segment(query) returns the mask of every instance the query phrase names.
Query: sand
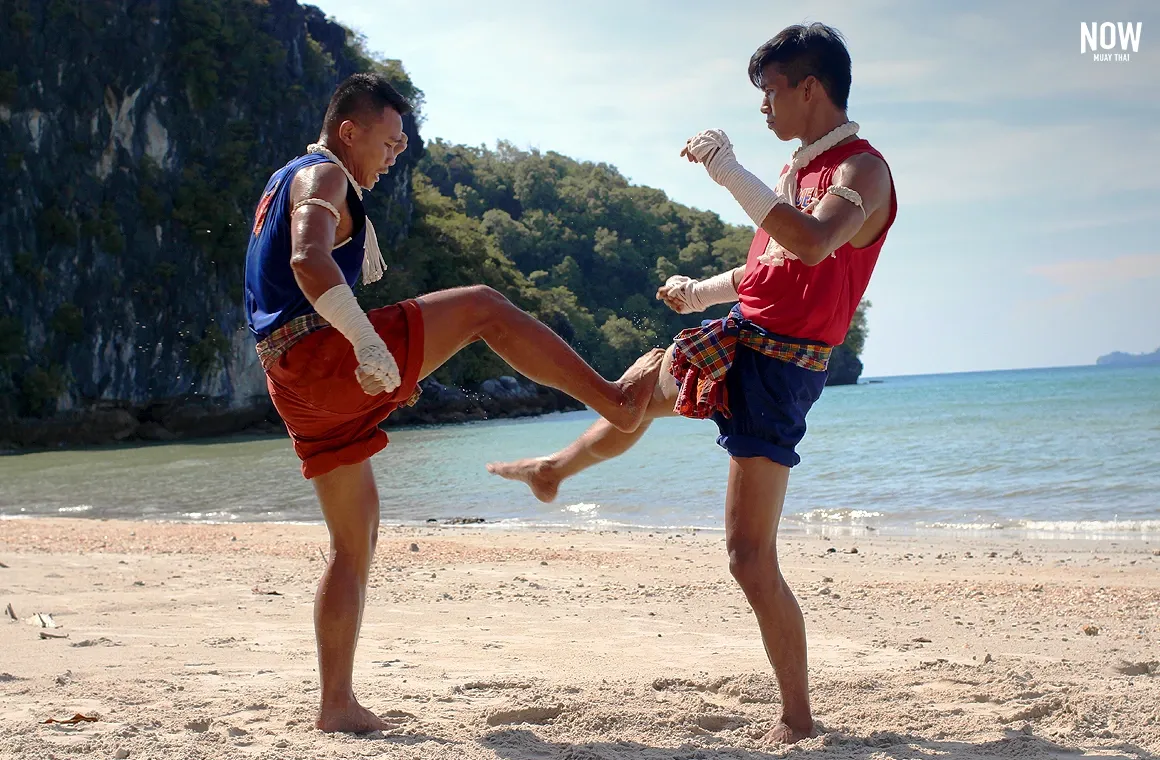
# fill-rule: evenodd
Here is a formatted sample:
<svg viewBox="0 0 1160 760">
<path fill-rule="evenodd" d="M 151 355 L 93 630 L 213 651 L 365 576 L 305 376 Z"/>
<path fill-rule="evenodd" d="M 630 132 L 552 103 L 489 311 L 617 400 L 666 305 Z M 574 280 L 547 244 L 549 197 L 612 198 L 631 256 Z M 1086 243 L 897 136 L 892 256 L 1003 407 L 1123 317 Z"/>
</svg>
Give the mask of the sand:
<svg viewBox="0 0 1160 760">
<path fill-rule="evenodd" d="M 790 748 L 765 746 L 760 738 L 777 719 L 778 691 L 746 602 L 728 573 L 721 533 L 500 532 L 484 527 L 383 528 L 356 665 L 356 688 L 364 704 L 393 721 L 394 729 L 364 737 L 322 734 L 312 727 L 318 694 L 311 611 L 327 535 L 319 525 L 196 525 L 37 519 L 0 521 L 0 609 L 10 603 L 19 621 L 0 621 L 0 758 L 502 758 L 506 760 L 736 759 L 808 754 L 835 758 L 1158 757 L 1160 745 L 1160 544 L 1135 541 L 1030 540 L 999 536 L 886 537 L 870 532 L 840 536 L 783 535 L 782 563 L 804 611 L 809 635 L 811 688 L 820 735 Z M 43 723 L 79 714 L 97 719 L 76 724 Z M 37 613 L 49 614 L 56 629 L 26 622 Z"/>
</svg>

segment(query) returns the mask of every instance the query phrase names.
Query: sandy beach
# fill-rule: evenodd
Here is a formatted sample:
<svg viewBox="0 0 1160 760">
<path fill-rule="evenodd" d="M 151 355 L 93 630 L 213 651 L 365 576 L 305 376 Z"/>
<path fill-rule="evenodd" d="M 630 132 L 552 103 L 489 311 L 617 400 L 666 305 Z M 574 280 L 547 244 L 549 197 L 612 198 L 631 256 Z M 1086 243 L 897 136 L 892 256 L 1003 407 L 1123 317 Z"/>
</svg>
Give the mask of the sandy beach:
<svg viewBox="0 0 1160 760">
<path fill-rule="evenodd" d="M 1157 757 L 1160 746 L 1160 545 L 1143 541 L 1030 540 L 999 536 L 788 535 L 782 538 L 783 566 L 805 613 L 809 637 L 811 686 L 820 735 L 790 748 L 766 747 L 759 739 L 777 718 L 777 689 L 747 604 L 729 575 L 721 533 L 503 532 L 477 527 L 382 528 L 354 676 L 361 700 L 397 727 L 365 737 L 324 735 L 312 727 L 317 697 L 311 606 L 328 539 L 321 526 L 256 524 L 204 525 L 57 519 L 0 521 L 0 606 L 12 605 L 0 632 L 0 757 L 27 758 L 499 758 L 515 760 L 644 758 L 765 758 L 805 752 L 837 758 Z M 52 723 L 81 714 L 94 722 Z"/>
</svg>

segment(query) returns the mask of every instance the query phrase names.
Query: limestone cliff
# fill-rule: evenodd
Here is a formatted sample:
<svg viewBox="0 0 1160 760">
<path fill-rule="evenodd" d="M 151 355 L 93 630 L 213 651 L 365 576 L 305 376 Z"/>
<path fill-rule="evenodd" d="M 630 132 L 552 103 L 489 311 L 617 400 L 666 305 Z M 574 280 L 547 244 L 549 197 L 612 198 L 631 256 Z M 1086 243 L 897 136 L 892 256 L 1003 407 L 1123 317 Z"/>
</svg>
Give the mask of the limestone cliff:
<svg viewBox="0 0 1160 760">
<path fill-rule="evenodd" d="M 0 387 L 0 438 L 33 443 L 58 439 L 66 428 L 87 427 L 81 438 L 105 439 L 157 432 L 154 422 L 179 432 L 210 416 L 209 432 L 224 432 L 267 416 L 269 409 L 262 375 L 239 309 L 245 245 L 253 205 L 268 175 L 315 139 L 329 95 L 340 78 L 375 65 L 392 73 L 403 92 L 416 93 L 400 68 L 370 60 L 349 32 L 312 7 L 287 0 L 0 0 L 0 139 L 5 178 L 0 209 Z M 385 247 L 404 238 L 412 217 L 410 172 L 423 151 L 413 115 L 405 121 L 411 147 L 367 203 Z"/>
</svg>

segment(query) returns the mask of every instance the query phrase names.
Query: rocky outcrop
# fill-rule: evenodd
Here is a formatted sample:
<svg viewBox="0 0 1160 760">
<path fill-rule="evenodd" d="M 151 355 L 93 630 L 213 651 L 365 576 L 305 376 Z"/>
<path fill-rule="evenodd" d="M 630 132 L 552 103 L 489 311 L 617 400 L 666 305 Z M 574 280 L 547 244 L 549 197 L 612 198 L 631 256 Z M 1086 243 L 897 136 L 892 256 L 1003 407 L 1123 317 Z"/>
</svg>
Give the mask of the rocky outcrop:
<svg viewBox="0 0 1160 760">
<path fill-rule="evenodd" d="M 232 405 L 223 399 L 193 396 L 138 405 L 114 402 L 95 404 L 85 409 L 75 409 L 45 418 L 19 418 L 0 423 L 0 449 L 14 447 L 22 449 L 79 446 L 141 441 L 156 442 L 223 436 L 238 433 L 260 435 L 285 435 L 285 428 L 269 400 L 254 400 L 244 406 Z M 431 377 L 422 382 L 423 393 L 415 406 L 396 410 L 383 426 L 390 427 L 451 423 L 531 416 L 584 409 L 583 405 L 559 391 L 509 376 L 483 382 L 477 389 L 469 390 L 446 386 Z"/>
<path fill-rule="evenodd" d="M 533 416 L 548 413 L 584 409 L 583 405 L 566 394 L 528 381 L 507 376 L 483 382 L 476 391 L 445 386 L 430 377 L 422 383 L 423 393 L 415 407 L 399 409 L 387 420 L 389 425 L 429 424 L 474 421 L 489 419 Z"/>
<path fill-rule="evenodd" d="M 856 384 L 863 370 L 863 364 L 856 354 L 845 345 L 839 345 L 832 351 L 829 368 L 826 386 Z"/>
</svg>

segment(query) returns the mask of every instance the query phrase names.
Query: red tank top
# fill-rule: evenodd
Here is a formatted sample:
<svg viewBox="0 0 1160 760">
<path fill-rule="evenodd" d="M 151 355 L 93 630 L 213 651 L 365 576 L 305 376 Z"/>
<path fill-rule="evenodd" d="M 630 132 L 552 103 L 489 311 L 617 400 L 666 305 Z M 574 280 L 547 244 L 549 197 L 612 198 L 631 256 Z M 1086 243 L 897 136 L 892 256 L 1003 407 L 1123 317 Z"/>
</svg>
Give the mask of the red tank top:
<svg viewBox="0 0 1160 760">
<path fill-rule="evenodd" d="M 810 267 L 799 260 L 787 258 L 775 267 L 757 261 L 771 239 L 767 232 L 758 230 L 749 249 L 745 276 L 738 288 L 740 309 L 743 317 L 774 333 L 836 346 L 843 342 L 855 311 L 868 285 L 886 236 L 896 217 L 897 202 L 892 181 L 889 217 L 882 233 L 866 247 L 856 248 L 847 242 L 816 266 Z M 859 139 L 826 151 L 799 172 L 797 208 L 803 208 L 826 191 L 838 166 L 849 157 L 861 153 L 868 153 L 885 160 L 866 140 Z"/>
</svg>

